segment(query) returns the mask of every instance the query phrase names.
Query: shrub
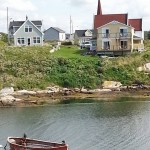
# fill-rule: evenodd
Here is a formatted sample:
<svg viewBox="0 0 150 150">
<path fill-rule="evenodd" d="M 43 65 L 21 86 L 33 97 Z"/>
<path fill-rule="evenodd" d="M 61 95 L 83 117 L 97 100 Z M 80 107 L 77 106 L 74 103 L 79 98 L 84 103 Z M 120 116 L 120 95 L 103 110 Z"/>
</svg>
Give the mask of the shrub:
<svg viewBox="0 0 150 150">
<path fill-rule="evenodd" d="M 3 33 L 1 33 L 2 35 L 1 41 L 4 41 L 2 42 L 7 43 L 8 41 L 8 39 L 7 34 Z"/>
<path fill-rule="evenodd" d="M 132 83 L 138 85 L 139 86 L 145 84 L 139 80 L 136 80 Z"/>
<path fill-rule="evenodd" d="M 150 60 L 150 53 L 147 53 L 142 56 L 143 59 L 147 59 Z"/>
<path fill-rule="evenodd" d="M 6 43 L 4 41 L 0 41 L 0 47 L 2 47 L 6 46 Z"/>
<path fill-rule="evenodd" d="M 49 47 L 37 47 L 0 47 L 0 87 L 7 86 L 11 85 L 13 83 L 17 89 L 26 89 L 39 88 L 43 89 L 50 84 L 56 84 L 61 86 L 72 87 L 80 87 L 84 86 L 86 88 L 94 88 L 100 85 L 103 80 L 115 80 L 119 81 L 123 84 L 131 84 L 138 80 L 143 83 L 150 84 L 150 75 L 142 72 L 137 72 L 137 67 L 141 66 L 145 63 L 149 62 L 150 58 L 150 51 L 145 52 L 131 55 L 126 57 L 121 57 L 110 59 L 109 58 L 103 59 L 99 59 L 98 57 L 84 56 L 81 55 L 82 51 L 77 49 L 77 47 L 70 46 L 70 49 L 64 46 L 58 51 L 53 54 L 50 54 Z"/>
<path fill-rule="evenodd" d="M 72 45 L 72 42 L 62 42 L 62 45 Z"/>
</svg>

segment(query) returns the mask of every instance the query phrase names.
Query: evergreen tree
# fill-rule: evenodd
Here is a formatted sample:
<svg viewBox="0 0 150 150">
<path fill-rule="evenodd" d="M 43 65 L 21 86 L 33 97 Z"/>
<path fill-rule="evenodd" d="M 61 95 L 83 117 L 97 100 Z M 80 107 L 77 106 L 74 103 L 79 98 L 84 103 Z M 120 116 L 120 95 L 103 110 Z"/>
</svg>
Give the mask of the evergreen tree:
<svg viewBox="0 0 150 150">
<path fill-rule="evenodd" d="M 5 42 L 6 44 L 8 41 L 7 34 L 3 33 L 1 33 L 2 37 L 1 36 L 1 41 Z"/>
</svg>

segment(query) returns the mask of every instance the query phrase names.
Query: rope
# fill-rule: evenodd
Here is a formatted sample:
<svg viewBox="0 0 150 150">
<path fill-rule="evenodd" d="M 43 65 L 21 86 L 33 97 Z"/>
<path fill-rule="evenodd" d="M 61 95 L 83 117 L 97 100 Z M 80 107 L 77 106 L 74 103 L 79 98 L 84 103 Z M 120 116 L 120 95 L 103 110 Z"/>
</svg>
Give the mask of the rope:
<svg viewBox="0 0 150 150">
<path fill-rule="evenodd" d="M 6 150 L 7 144 L 6 142 L 6 146 L 5 144 L 4 148 Z"/>
</svg>

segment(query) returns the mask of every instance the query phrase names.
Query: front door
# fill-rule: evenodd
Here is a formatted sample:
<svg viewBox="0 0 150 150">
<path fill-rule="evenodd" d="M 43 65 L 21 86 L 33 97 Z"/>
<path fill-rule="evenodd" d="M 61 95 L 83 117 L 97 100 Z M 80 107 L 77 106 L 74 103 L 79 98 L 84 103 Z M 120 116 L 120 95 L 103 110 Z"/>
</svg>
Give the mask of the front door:
<svg viewBox="0 0 150 150">
<path fill-rule="evenodd" d="M 28 45 L 31 45 L 31 38 L 28 38 L 27 41 Z"/>
</svg>

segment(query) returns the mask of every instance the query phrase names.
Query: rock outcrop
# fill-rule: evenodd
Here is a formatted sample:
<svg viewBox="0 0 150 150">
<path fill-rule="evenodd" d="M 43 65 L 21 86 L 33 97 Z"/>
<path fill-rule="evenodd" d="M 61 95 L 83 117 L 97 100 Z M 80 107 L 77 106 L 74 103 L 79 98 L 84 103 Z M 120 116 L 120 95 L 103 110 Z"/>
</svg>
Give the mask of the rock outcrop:
<svg viewBox="0 0 150 150">
<path fill-rule="evenodd" d="M 14 105 L 15 102 L 23 101 L 20 99 L 18 99 L 10 95 L 7 95 L 5 96 L 0 97 L 0 101 L 3 106 L 9 106 L 7 105 L 11 106 Z"/>
<path fill-rule="evenodd" d="M 52 87 L 47 87 L 46 89 L 48 93 L 58 93 L 60 90 L 61 89 L 57 86 L 50 86 Z"/>
<path fill-rule="evenodd" d="M 120 87 L 123 85 L 119 82 L 115 81 L 104 81 L 104 83 L 102 85 L 103 89 L 107 89 L 120 90 Z"/>
<path fill-rule="evenodd" d="M 146 63 L 145 65 L 138 68 L 137 70 L 140 71 L 144 71 L 146 73 L 150 73 L 150 63 Z"/>
<path fill-rule="evenodd" d="M 7 87 L 0 90 L 0 96 L 5 96 L 10 95 L 14 93 L 14 88 L 12 87 Z"/>
<path fill-rule="evenodd" d="M 14 95 L 36 95 L 36 92 L 32 91 L 25 90 L 22 90 L 14 92 Z"/>
<path fill-rule="evenodd" d="M 84 94 L 88 93 L 88 90 L 83 87 L 81 89 L 81 93 L 86 93 Z"/>
</svg>

